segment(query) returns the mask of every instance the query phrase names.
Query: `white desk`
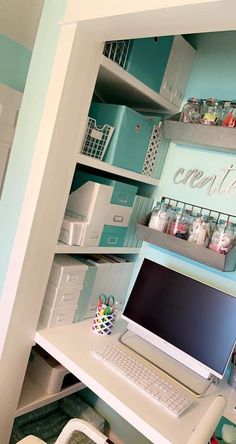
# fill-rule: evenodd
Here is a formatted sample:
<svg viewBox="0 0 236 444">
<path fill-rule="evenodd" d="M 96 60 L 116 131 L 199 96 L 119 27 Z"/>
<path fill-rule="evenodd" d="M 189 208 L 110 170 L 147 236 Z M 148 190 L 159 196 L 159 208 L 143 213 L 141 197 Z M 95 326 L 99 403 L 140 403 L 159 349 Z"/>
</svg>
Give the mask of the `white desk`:
<svg viewBox="0 0 236 444">
<path fill-rule="evenodd" d="M 186 443 L 193 430 L 203 416 L 206 410 L 218 393 L 222 394 L 229 400 L 224 415 L 232 421 L 236 421 L 236 415 L 233 411 L 233 406 L 236 401 L 236 391 L 230 390 L 226 382 L 222 381 L 219 385 L 212 385 L 204 397 L 196 400 L 191 408 L 179 418 L 173 417 L 161 407 L 156 406 L 154 402 L 148 399 L 130 384 L 91 355 L 91 350 L 110 341 L 117 341 L 118 337 L 126 325 L 123 320 L 117 320 L 111 336 L 99 336 L 90 331 L 92 320 L 90 319 L 85 321 L 70 325 L 41 330 L 36 333 L 35 341 L 70 371 L 88 387 L 153 443 L 162 444 L 182 444 Z"/>
</svg>

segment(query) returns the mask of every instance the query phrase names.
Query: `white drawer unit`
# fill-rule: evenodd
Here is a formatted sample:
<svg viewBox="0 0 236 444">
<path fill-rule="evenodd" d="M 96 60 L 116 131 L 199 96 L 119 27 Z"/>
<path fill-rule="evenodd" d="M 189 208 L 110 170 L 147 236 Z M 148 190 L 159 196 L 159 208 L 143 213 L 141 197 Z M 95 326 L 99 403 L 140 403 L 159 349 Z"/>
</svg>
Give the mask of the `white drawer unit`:
<svg viewBox="0 0 236 444">
<path fill-rule="evenodd" d="M 129 223 L 129 221 L 133 208 L 134 207 L 129 207 L 120 205 L 110 204 L 107 210 L 106 219 L 106 224 L 109 225 L 120 226 L 127 227 Z"/>
<path fill-rule="evenodd" d="M 67 325 L 73 323 L 74 315 L 77 308 L 77 306 L 51 308 L 51 307 L 45 304 L 43 304 L 40 316 L 39 323 L 39 328 L 43 328 L 63 325 Z"/>
<path fill-rule="evenodd" d="M 58 287 L 53 284 L 49 282 L 47 286 L 46 293 L 45 291 L 44 303 L 52 308 L 55 307 L 64 307 L 73 306 L 77 304 L 79 299 L 80 293 L 83 288 L 83 286 L 70 287 L 62 287 L 60 286 Z"/>
<path fill-rule="evenodd" d="M 71 287 L 82 286 L 84 280 L 85 274 L 88 268 L 88 266 L 82 263 L 70 256 L 62 254 L 63 255 L 55 255 L 50 274 L 49 278 L 49 282 L 56 286 L 65 287 Z"/>
</svg>

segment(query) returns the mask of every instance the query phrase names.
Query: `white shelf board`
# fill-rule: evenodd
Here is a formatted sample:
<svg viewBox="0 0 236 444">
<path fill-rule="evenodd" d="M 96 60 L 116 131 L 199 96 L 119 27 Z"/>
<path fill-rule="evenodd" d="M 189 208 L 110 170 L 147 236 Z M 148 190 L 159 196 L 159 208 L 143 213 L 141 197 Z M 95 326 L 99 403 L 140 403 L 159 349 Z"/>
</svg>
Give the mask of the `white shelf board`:
<svg viewBox="0 0 236 444">
<path fill-rule="evenodd" d="M 143 175 L 145 174 L 136 173 L 132 171 L 118 167 L 112 165 L 102 161 L 83 154 L 79 154 L 77 159 L 77 163 L 81 165 L 84 165 L 92 168 L 110 173 L 119 176 L 136 181 L 141 183 L 150 185 L 154 186 L 158 186 L 159 184 L 159 179 L 153 178 L 154 177 Z"/>
<path fill-rule="evenodd" d="M 173 114 L 177 113 L 180 109 L 178 107 L 167 100 L 130 74 L 124 69 L 117 64 L 106 57 L 102 55 L 102 59 L 95 88 L 96 93 L 106 102 L 126 105 L 138 109 L 144 109 L 148 111 L 159 112 Z"/>
<path fill-rule="evenodd" d="M 140 248 L 124 247 L 100 247 L 76 246 L 72 246 L 59 242 L 58 242 L 55 253 L 58 254 L 137 254 L 140 252 Z"/>
<path fill-rule="evenodd" d="M 22 389 L 21 395 L 15 417 L 28 413 L 33 410 L 44 406 L 50 403 L 76 392 L 85 388 L 85 385 L 81 382 L 76 383 L 64 389 L 59 392 L 51 394 L 43 392 L 41 388 L 26 374 L 25 380 Z"/>
</svg>

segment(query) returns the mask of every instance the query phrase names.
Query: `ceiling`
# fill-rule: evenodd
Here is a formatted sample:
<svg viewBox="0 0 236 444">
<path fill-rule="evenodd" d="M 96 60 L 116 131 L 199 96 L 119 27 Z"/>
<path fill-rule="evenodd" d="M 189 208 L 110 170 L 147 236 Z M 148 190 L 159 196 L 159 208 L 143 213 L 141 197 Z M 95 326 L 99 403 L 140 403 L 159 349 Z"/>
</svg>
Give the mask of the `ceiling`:
<svg viewBox="0 0 236 444">
<path fill-rule="evenodd" d="M 30 49 L 34 48 L 33 47 L 43 6 L 45 0 L 0 0 L 0 35 L 4 35 L 16 41 L 20 44 Z"/>
</svg>

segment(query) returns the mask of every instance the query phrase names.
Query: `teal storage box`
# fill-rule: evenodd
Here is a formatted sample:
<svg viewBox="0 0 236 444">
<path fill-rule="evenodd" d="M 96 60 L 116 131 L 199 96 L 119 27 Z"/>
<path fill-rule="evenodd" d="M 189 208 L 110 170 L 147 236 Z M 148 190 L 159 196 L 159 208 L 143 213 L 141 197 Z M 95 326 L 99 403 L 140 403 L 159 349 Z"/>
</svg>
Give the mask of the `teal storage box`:
<svg viewBox="0 0 236 444">
<path fill-rule="evenodd" d="M 104 225 L 104 227 L 100 240 L 99 246 L 108 247 L 121 247 L 123 246 L 127 230 L 127 227 L 119 227 L 111 225 Z"/>
<path fill-rule="evenodd" d="M 130 46 L 128 57 L 126 62 L 125 69 L 132 75 L 147 85 L 153 90 L 159 92 L 161 87 L 162 82 L 172 47 L 174 36 L 161 36 L 163 37 L 145 38 L 132 40 Z"/>
<path fill-rule="evenodd" d="M 76 190 L 81 186 L 88 181 L 91 181 L 103 184 L 104 185 L 109 185 L 113 187 L 113 191 L 110 203 L 118 205 L 122 205 L 132 207 L 134 202 L 135 197 L 138 190 L 137 186 L 123 182 L 110 179 L 103 176 L 92 174 L 82 171 L 75 171 L 72 186 L 72 191 Z"/>
<path fill-rule="evenodd" d="M 125 106 L 120 105 L 97 103 L 93 103 L 90 109 L 89 116 L 96 119 L 98 125 L 108 124 L 115 128 L 114 133 L 102 160 L 113 165 L 119 167 L 140 173 L 142 173 L 144 163 L 154 123 L 161 121 L 160 118 L 151 119 Z"/>
</svg>

